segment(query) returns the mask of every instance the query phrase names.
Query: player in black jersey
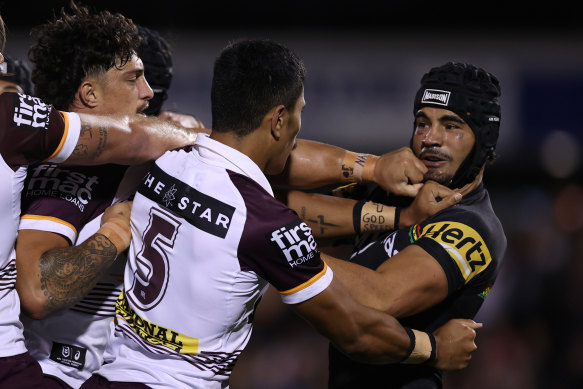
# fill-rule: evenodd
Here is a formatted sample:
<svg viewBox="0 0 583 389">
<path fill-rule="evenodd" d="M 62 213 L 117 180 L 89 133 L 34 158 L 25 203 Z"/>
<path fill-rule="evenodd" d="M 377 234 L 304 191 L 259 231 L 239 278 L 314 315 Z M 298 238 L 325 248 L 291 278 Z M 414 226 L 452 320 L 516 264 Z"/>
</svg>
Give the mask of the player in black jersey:
<svg viewBox="0 0 583 389">
<path fill-rule="evenodd" d="M 414 102 L 415 128 L 410 144 L 415 155 L 420 158 L 428 169 L 425 178 L 453 189 L 472 184 L 473 189 L 464 195 L 460 203 L 447 208 L 414 225 L 405 227 L 399 220 L 399 214 L 413 199 L 394 196 L 376 186 L 361 188 L 365 194 L 357 204 L 356 209 L 367 200 L 395 207 L 394 229 L 359 235 L 349 261 L 329 260 L 335 273 L 359 301 L 398 317 L 403 325 L 431 332 L 452 317 L 474 318 L 495 282 L 506 248 L 506 238 L 501 224 L 493 211 L 488 192 L 482 181 L 485 166 L 494 159 L 500 124 L 499 82 L 493 75 L 470 64 L 449 63 L 432 69 L 423 77 Z M 370 365 L 354 362 L 330 345 L 329 389 L 378 387 L 387 388 L 442 388 L 442 372 L 430 365 Z"/>
</svg>

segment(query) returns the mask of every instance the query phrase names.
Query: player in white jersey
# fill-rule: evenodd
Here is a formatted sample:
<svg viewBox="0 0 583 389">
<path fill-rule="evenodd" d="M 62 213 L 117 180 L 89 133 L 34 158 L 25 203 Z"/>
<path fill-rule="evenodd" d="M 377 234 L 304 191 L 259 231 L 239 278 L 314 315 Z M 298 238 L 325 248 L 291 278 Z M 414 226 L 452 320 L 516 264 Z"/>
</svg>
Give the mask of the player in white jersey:
<svg viewBox="0 0 583 389">
<path fill-rule="evenodd" d="M 104 165 L 93 167 L 69 167 L 62 169 L 59 175 L 50 174 L 60 167 L 48 164 L 39 164 L 29 170 L 23 193 L 23 214 L 19 230 L 28 229 L 62 235 L 75 244 L 82 243 L 99 229 L 104 208 L 114 203 L 125 200 L 132 196 L 139 181 L 146 171 L 141 167 L 127 167 L 116 165 Z M 26 345 L 30 353 L 40 364 L 44 374 L 61 386 L 68 388 L 78 388 L 103 362 L 103 353 L 109 334 L 111 322 L 115 312 L 115 302 L 122 289 L 125 255 L 121 255 L 106 269 L 90 291 L 78 302 L 68 309 L 61 310 L 38 320 L 32 319 L 27 315 L 21 315 Z M 73 196 L 67 190 L 73 182 L 84 178 L 85 184 L 77 186 L 87 194 L 85 204 L 83 194 Z M 46 188 L 47 176 L 55 176 L 51 185 Z M 72 282 L 76 275 L 71 274 L 68 278 Z"/>
<path fill-rule="evenodd" d="M 66 388 L 77 388 L 100 366 L 117 298 L 120 294 L 125 260 L 119 258 L 110 266 L 90 267 L 90 263 L 71 257 L 70 263 L 54 256 L 49 261 L 44 254 L 48 250 L 82 243 L 99 229 L 103 212 L 110 204 L 129 199 L 147 169 L 112 164 L 96 166 L 60 166 L 44 163 L 30 166 L 22 195 L 22 213 L 17 243 L 16 262 L 18 270 L 17 287 L 22 303 L 25 342 L 30 354 L 39 361 L 46 376 L 57 385 Z M 135 53 L 142 49 L 140 35 L 134 23 L 122 15 L 108 12 L 90 13 L 86 8 L 73 6 L 73 12 L 67 13 L 63 10 L 51 20 L 33 29 L 34 41 L 29 51 L 29 57 L 34 65 L 33 74 L 38 95 L 58 108 L 80 113 L 103 114 L 143 112 L 154 94 L 144 76 L 144 66 Z M 63 267 L 69 272 L 63 277 Z"/>
<path fill-rule="evenodd" d="M 166 150 L 189 144 L 194 140 L 195 134 L 180 127 L 151 118 L 135 115 L 121 115 L 103 116 L 60 112 L 36 97 L 15 93 L 5 93 L 0 96 L 0 154 L 2 162 L 0 192 L 0 217 L 2 221 L 3 233 L 0 239 L 0 309 L 2 313 L 0 321 L 0 387 L 15 388 L 48 387 L 43 381 L 42 372 L 37 362 L 31 358 L 24 345 L 22 325 L 19 319 L 20 303 L 15 289 L 16 269 L 12 253 L 20 216 L 20 197 L 27 165 L 44 160 L 49 162 L 85 165 L 96 165 L 110 163 L 129 165 L 139 164 L 155 159 Z M 92 251 L 93 259 L 102 255 L 114 256 L 125 247 L 125 241 L 129 234 L 112 218 L 110 223 L 106 223 L 82 245 L 74 250 L 53 249 L 50 254 L 59 255 Z M 0 17 L 0 50 L 5 44 L 4 24 Z M 0 53 L 0 64 L 4 60 Z"/>
<path fill-rule="evenodd" d="M 170 151 L 157 160 L 138 188 L 132 208 L 132 240 L 124 277 L 124 292 L 117 302 L 115 326 L 102 368 L 83 384 L 82 388 L 112 387 L 121 388 L 226 388 L 235 362 L 249 340 L 254 310 L 269 284 L 273 285 L 286 303 L 347 354 L 359 360 L 380 363 L 398 362 L 421 363 L 434 359 L 438 347 L 436 364 L 452 369 L 463 367 L 473 350 L 476 324 L 470 320 L 451 321 L 433 335 L 402 328 L 393 317 L 357 304 L 333 275 L 321 256 L 310 230 L 297 214 L 275 199 L 266 174 L 276 174 L 282 171 L 293 148 L 301 125 L 301 112 L 304 106 L 303 85 L 305 70 L 301 61 L 288 49 L 271 41 L 242 41 L 228 46 L 215 63 L 212 92 L 213 133 L 198 137 L 194 146 Z"/>
</svg>

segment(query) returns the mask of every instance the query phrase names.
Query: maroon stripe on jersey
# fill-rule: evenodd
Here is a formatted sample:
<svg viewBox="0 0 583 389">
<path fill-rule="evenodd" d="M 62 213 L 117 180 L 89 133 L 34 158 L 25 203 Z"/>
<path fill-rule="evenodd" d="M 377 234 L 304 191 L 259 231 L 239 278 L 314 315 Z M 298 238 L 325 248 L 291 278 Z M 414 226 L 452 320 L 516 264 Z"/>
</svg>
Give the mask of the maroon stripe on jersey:
<svg viewBox="0 0 583 389">
<path fill-rule="evenodd" d="M 245 201 L 247 215 L 243 232 L 238 249 L 238 257 L 242 269 L 255 272 L 280 291 L 290 290 L 308 281 L 324 269 L 324 264 L 321 258 L 311 231 L 296 213 L 274 198 L 258 184 L 248 177 L 228 171 L 231 180 Z"/>
<path fill-rule="evenodd" d="M 43 163 L 29 166 L 22 194 L 22 214 L 53 217 L 67 222 L 74 226 L 78 233 L 86 223 L 101 215 L 107 207 L 111 205 L 124 174 L 128 167 L 114 164 L 94 166 L 62 166 L 53 164 Z"/>
<path fill-rule="evenodd" d="M 14 289 L 17 274 L 16 270 L 15 261 L 13 258 L 4 268 L 0 269 L 0 290 L 7 290 Z"/>
<path fill-rule="evenodd" d="M 3 158 L 12 169 L 48 158 L 58 147 L 62 139 L 65 129 L 65 121 L 61 113 L 51 107 L 35 97 L 14 93 L 5 93 L 0 96 L 0 124 L 2 128 L 0 135 L 0 152 Z"/>
</svg>

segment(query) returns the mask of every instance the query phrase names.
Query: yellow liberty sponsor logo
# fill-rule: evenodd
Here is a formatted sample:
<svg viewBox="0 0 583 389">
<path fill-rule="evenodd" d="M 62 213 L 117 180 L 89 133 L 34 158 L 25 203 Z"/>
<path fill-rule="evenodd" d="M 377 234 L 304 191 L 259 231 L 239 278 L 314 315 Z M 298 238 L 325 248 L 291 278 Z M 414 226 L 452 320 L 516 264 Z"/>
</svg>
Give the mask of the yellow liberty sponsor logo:
<svg viewBox="0 0 583 389">
<path fill-rule="evenodd" d="M 439 222 L 426 225 L 418 236 L 432 239 L 437 242 L 447 251 L 458 267 L 466 283 L 476 275 L 482 272 L 490 263 L 492 259 L 489 251 L 481 236 L 473 229 L 465 224 L 454 222 Z"/>
<path fill-rule="evenodd" d="M 154 345 L 161 345 L 181 354 L 197 354 L 198 350 L 199 340 L 179 333 L 170 329 L 157 325 L 142 318 L 130 307 L 125 296 L 123 291 L 116 302 L 116 314 L 121 317 L 126 321 L 136 334 L 144 340 Z"/>
</svg>

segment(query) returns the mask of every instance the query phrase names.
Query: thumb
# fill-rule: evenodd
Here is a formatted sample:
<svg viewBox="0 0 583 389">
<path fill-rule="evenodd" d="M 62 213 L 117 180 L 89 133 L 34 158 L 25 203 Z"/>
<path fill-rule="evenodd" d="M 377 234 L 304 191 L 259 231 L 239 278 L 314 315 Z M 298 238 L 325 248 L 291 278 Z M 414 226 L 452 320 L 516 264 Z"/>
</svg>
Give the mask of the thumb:
<svg viewBox="0 0 583 389">
<path fill-rule="evenodd" d="M 470 319 L 467 319 L 465 324 L 469 327 L 473 329 L 478 329 L 483 327 L 483 323 L 479 323 L 474 321 Z"/>
<path fill-rule="evenodd" d="M 411 184 L 407 184 L 403 183 L 405 184 L 400 185 L 399 190 L 400 193 L 395 193 L 398 195 L 406 196 L 411 197 L 415 197 L 423 186 L 424 185 L 423 183 Z"/>
</svg>

